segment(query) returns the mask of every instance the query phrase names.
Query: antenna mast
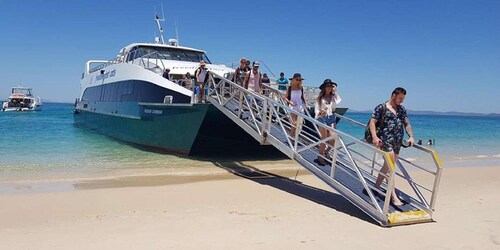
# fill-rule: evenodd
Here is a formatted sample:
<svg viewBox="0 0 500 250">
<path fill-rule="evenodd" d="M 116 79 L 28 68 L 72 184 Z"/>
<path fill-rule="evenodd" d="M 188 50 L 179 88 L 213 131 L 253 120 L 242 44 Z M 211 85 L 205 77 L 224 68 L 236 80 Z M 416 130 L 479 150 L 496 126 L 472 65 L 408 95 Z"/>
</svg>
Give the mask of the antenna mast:
<svg viewBox="0 0 500 250">
<path fill-rule="evenodd" d="M 179 42 L 178 28 L 177 19 L 177 18 L 175 20 L 175 29 L 176 35 L 177 45 L 181 44 Z"/>
<path fill-rule="evenodd" d="M 162 18 L 160 19 L 158 15 L 156 13 L 156 7 L 155 10 L 155 21 L 158 27 L 158 28 L 160 35 L 159 40 L 160 38 L 159 43 L 164 44 L 165 44 L 165 41 L 163 35 L 163 28 L 161 26 L 160 21 L 165 21 L 164 13 L 163 9 L 163 5 L 161 2 L 162 12 Z"/>
</svg>

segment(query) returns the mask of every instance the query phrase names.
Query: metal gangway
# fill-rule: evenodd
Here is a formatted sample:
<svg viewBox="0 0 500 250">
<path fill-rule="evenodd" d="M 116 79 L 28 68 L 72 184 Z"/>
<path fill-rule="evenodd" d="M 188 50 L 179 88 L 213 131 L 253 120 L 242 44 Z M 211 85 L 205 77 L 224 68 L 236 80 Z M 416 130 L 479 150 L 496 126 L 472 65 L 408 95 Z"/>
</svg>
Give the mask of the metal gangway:
<svg viewBox="0 0 500 250">
<path fill-rule="evenodd" d="M 290 109 L 283 99 L 284 93 L 269 86 L 264 86 L 264 94 L 258 94 L 248 90 L 210 71 L 207 84 L 208 92 L 206 99 L 240 127 L 263 145 L 272 145 L 323 181 L 383 226 L 390 226 L 428 222 L 432 221 L 432 215 L 436 202 L 442 168 L 441 163 L 436 152 L 431 149 L 416 145 L 408 149 L 416 151 L 426 164 L 417 164 L 408 159 L 400 158 L 393 162 L 389 154 L 358 138 L 320 123 L 307 112 L 299 113 Z M 321 143 L 331 142 L 335 141 L 326 165 L 320 165 L 317 160 Z M 395 206 L 390 202 L 391 190 L 396 186 L 395 193 L 405 202 L 403 206 Z M 290 113 L 299 116 L 295 135 L 290 135 L 290 130 L 292 126 Z M 338 115 L 340 119 L 363 129 L 366 125 L 344 116 Z M 378 189 L 374 188 L 374 184 L 379 173 L 385 176 L 387 181 Z M 334 134 L 324 139 L 319 136 L 320 127 L 332 132 Z M 386 176 L 380 171 L 386 161 L 390 170 Z"/>
</svg>

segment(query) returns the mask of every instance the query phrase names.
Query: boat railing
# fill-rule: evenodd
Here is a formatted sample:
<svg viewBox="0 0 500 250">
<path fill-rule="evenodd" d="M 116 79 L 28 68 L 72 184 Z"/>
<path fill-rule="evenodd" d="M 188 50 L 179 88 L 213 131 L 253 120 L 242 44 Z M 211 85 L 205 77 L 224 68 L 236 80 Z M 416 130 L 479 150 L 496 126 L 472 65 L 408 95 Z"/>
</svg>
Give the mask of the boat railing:
<svg viewBox="0 0 500 250">
<path fill-rule="evenodd" d="M 413 209 L 418 209 L 426 215 L 421 220 L 429 220 L 434 208 L 441 174 L 441 164 L 434 150 L 415 145 L 412 149 L 426 153 L 433 161 L 432 167 L 428 168 L 401 157 L 394 162 L 388 153 L 352 135 L 325 125 L 315 119 L 308 113 L 297 112 L 289 108 L 283 99 L 283 92 L 267 87 L 268 92 L 263 95 L 246 89 L 211 71 L 208 84 L 209 91 L 208 100 L 215 106 L 262 144 L 270 144 L 299 163 L 326 183 L 330 185 L 355 204 L 384 225 L 390 225 L 410 223 L 407 219 L 402 219 L 389 212 L 391 206 L 390 201 L 391 193 L 395 186 L 395 180 L 400 178 L 406 180 L 398 182 L 398 192 L 409 202 Z M 327 158 L 320 154 L 318 149 L 327 142 L 335 142 Z M 410 176 L 411 172 L 420 171 L 434 176 L 429 183 L 426 176 L 420 183 L 416 177 Z M 381 185 L 380 189 L 375 188 L 375 182 L 379 175 L 387 177 L 387 183 Z M 339 115 L 339 119 L 364 127 L 365 125 L 347 117 Z M 323 166 L 317 162 L 319 157 L 326 158 L 327 166 Z M 385 175 L 381 170 L 386 163 L 390 170 Z M 291 117 L 291 113 L 298 117 L 297 122 L 293 123 Z M 327 132 L 325 137 L 320 136 L 319 130 Z M 378 202 L 379 197 L 383 197 L 383 203 Z M 291 134 L 292 128 L 296 130 L 295 134 Z M 403 186 L 403 182 L 407 183 L 409 187 Z M 361 191 L 366 191 L 366 197 Z"/>
</svg>

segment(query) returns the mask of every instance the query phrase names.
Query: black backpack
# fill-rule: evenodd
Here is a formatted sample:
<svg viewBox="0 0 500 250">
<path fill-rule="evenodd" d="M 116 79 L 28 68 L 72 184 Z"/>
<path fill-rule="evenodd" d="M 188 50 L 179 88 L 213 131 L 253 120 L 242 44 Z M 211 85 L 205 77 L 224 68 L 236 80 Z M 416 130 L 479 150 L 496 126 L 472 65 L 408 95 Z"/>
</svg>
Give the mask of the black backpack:
<svg viewBox="0 0 500 250">
<path fill-rule="evenodd" d="M 247 72 L 250 71 L 246 68 L 242 68 L 238 67 L 236 71 L 236 79 L 237 83 L 242 85 Z"/>
<path fill-rule="evenodd" d="M 376 122 L 375 126 L 376 128 L 376 132 L 377 136 L 379 134 L 379 130 L 385 119 L 387 108 L 385 103 L 379 104 L 383 106 L 382 114 L 382 118 Z M 365 129 L 364 139 L 365 139 L 367 143 L 373 144 L 373 137 L 372 137 L 369 125 L 372 118 L 370 116 L 370 118 L 367 125 Z"/>
</svg>

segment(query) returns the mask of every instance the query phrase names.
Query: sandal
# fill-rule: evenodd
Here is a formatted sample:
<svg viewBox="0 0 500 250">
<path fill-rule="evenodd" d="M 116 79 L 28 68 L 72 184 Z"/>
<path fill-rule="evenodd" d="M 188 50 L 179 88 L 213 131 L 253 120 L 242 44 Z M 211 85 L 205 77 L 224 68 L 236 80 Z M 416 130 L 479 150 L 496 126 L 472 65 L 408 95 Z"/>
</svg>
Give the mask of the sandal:
<svg viewBox="0 0 500 250">
<path fill-rule="evenodd" d="M 328 154 L 326 153 L 325 152 L 324 156 L 327 160 L 332 161 L 332 158 L 328 152 Z"/>
<path fill-rule="evenodd" d="M 318 156 L 318 158 L 313 161 L 319 164 L 317 165 L 324 166 L 327 164 L 324 158 L 320 156 Z"/>
</svg>

